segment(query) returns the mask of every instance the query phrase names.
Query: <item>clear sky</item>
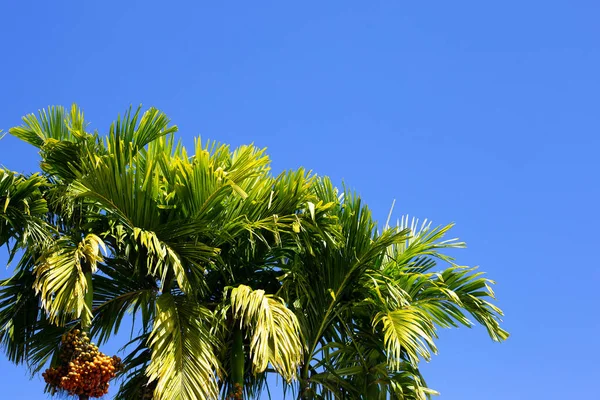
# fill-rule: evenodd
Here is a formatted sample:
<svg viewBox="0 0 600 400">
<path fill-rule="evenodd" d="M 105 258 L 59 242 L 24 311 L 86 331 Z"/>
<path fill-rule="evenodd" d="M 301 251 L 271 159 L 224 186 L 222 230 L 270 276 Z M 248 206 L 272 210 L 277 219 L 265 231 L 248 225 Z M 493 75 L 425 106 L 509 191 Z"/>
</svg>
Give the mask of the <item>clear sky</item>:
<svg viewBox="0 0 600 400">
<path fill-rule="evenodd" d="M 236 145 L 251 142 L 269 148 L 275 170 L 304 166 L 358 190 L 382 222 L 394 198 L 397 217 L 406 213 L 441 224 L 456 221 L 455 233 L 470 246 L 456 255 L 461 264 L 478 265 L 498 282 L 495 288 L 511 338 L 503 345 L 492 343 L 481 329 L 441 331 L 438 356 L 422 367 L 431 387 L 440 391 L 442 400 L 549 399 L 597 399 L 600 374 L 598 336 L 600 271 L 595 253 L 600 246 L 599 184 L 600 160 L 600 1 L 459 1 L 417 2 L 398 1 L 244 2 L 146 1 L 2 1 L 0 7 L 0 128 L 5 130 L 20 123 L 20 116 L 49 105 L 79 103 L 94 127 L 105 133 L 111 120 L 130 105 L 157 106 L 170 116 L 188 145 L 196 134 Z M 24 367 L 15 368 L 0 356 L 0 398 L 43 399 L 41 377 L 28 380 Z M 0 163 L 19 172 L 37 171 L 36 153 L 8 136 L 0 142 Z M 7 258 L 0 252 L 0 265 Z"/>
</svg>

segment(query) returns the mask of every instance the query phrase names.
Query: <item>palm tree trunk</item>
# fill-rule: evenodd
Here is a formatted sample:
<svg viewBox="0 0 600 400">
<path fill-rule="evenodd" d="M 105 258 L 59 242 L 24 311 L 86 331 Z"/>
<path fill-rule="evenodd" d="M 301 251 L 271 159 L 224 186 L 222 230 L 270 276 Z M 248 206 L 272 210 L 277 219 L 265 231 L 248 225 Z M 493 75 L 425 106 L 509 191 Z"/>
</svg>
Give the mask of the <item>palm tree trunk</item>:
<svg viewBox="0 0 600 400">
<path fill-rule="evenodd" d="M 243 343 L 243 333 L 240 327 L 234 323 L 233 334 L 233 340 L 231 356 L 231 382 L 233 387 L 230 395 L 232 399 L 239 400 L 243 400 L 243 387 L 244 383 L 245 357 Z"/>
<path fill-rule="evenodd" d="M 304 362 L 300 369 L 300 378 L 299 376 L 300 389 L 298 397 L 299 399 L 308 400 L 312 398 L 312 394 L 310 393 L 309 374 L 309 364 L 310 360 L 309 356 L 306 352 L 304 355 Z"/>
<path fill-rule="evenodd" d="M 300 390 L 298 398 L 304 400 L 310 400 L 311 398 L 310 387 L 307 380 L 300 379 Z"/>
<path fill-rule="evenodd" d="M 93 296 L 92 273 L 89 269 L 85 274 L 86 281 L 87 285 L 87 291 L 85 295 L 85 302 L 87 307 L 91 312 L 93 301 Z M 89 334 L 91 325 L 91 317 L 87 313 L 87 311 L 85 311 L 81 318 L 81 330 Z M 79 395 L 79 400 L 89 400 L 89 395 Z"/>
</svg>

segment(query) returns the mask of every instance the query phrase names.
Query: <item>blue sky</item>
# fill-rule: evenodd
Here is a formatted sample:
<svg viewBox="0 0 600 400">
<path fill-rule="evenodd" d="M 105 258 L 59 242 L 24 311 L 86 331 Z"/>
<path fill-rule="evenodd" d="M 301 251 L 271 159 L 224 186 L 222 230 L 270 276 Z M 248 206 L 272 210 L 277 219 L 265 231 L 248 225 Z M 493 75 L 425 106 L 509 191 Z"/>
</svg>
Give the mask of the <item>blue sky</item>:
<svg viewBox="0 0 600 400">
<path fill-rule="evenodd" d="M 470 247 L 456 254 L 461 264 L 478 265 L 498 282 L 495 288 L 511 338 L 501 346 L 490 341 L 482 329 L 460 329 L 440 332 L 439 355 L 422 367 L 431 387 L 440 391 L 442 400 L 597 398 L 599 348 L 593 342 L 600 332 L 598 319 L 600 272 L 594 252 L 600 247 L 599 227 L 600 75 L 600 3 L 593 1 L 465 2 L 346 1 L 314 2 L 232 2 L 222 3 L 135 1 L 73 2 L 6 1 L 0 5 L 0 128 L 5 130 L 20 123 L 21 116 L 49 105 L 78 103 L 100 133 L 131 104 L 159 107 L 172 118 L 186 144 L 198 135 L 235 145 L 252 142 L 269 149 L 275 171 L 303 166 L 357 190 L 383 222 L 394 198 L 396 217 L 407 213 L 440 224 L 456 221 L 455 233 Z M 28 379 L 25 368 L 15 368 L 0 356 L 2 398 L 43 399 L 41 378 Z M 37 170 L 36 153 L 8 136 L 0 142 L 0 164 L 23 173 Z"/>
</svg>

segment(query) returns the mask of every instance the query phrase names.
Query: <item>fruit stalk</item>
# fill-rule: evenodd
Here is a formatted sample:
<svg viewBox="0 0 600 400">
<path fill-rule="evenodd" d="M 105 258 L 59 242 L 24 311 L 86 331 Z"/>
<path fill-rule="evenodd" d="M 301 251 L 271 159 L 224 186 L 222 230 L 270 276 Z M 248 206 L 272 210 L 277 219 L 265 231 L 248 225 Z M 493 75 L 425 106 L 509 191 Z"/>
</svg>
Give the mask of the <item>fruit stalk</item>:
<svg viewBox="0 0 600 400">
<path fill-rule="evenodd" d="M 234 322 L 233 332 L 232 355 L 231 363 L 232 373 L 232 393 L 230 393 L 230 397 L 236 400 L 241 400 L 243 397 L 243 393 L 245 362 L 245 358 L 243 340 L 243 333 L 240 327 Z"/>
<path fill-rule="evenodd" d="M 87 290 L 85 294 L 85 299 L 86 309 L 81 316 L 81 328 L 84 332 L 89 333 L 91 325 L 92 319 L 91 312 L 93 305 L 93 289 L 92 274 L 91 270 L 85 271 L 85 277 L 87 285 Z"/>
</svg>

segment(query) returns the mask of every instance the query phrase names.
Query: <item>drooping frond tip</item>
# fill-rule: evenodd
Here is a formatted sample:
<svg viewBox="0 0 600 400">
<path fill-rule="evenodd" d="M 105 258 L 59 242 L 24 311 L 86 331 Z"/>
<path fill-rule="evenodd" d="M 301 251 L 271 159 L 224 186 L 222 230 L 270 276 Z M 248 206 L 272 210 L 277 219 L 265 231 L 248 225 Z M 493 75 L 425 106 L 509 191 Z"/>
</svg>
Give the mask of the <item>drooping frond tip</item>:
<svg viewBox="0 0 600 400">
<path fill-rule="evenodd" d="M 250 339 L 250 350 L 254 373 L 264 372 L 269 364 L 289 382 L 296 377 L 296 372 L 302 359 L 303 346 L 300 340 L 300 330 L 297 318 L 293 312 L 287 308 L 281 299 L 274 296 L 265 294 L 263 290 L 253 290 L 247 286 L 241 285 L 232 289 L 230 294 L 231 300 L 231 307 L 235 321 L 240 324 L 240 328 L 246 330 Z"/>
</svg>

